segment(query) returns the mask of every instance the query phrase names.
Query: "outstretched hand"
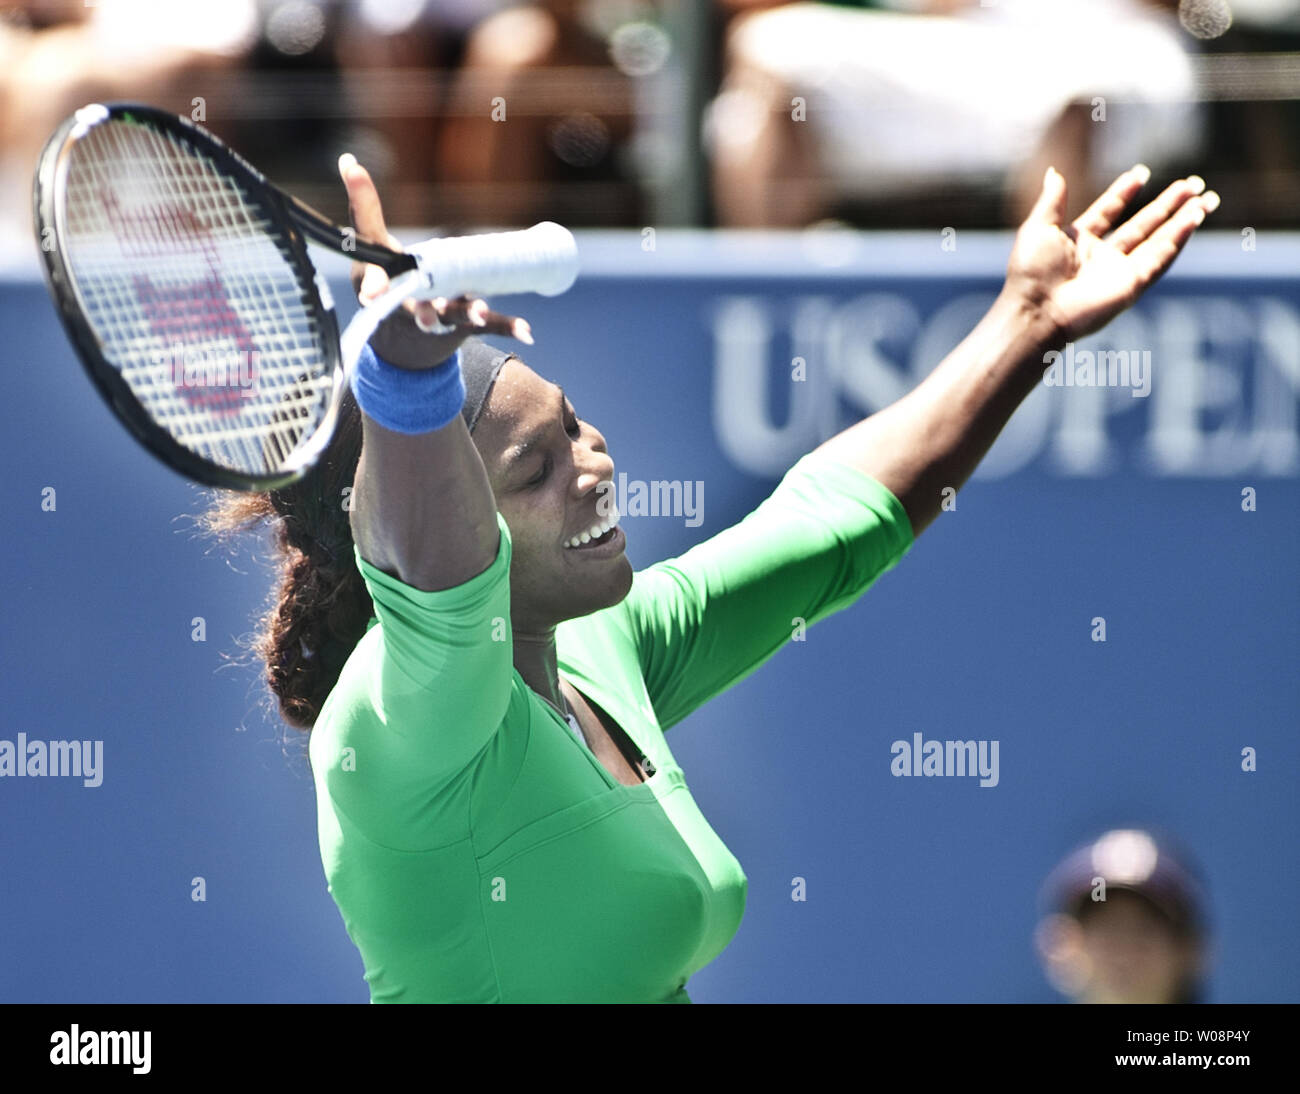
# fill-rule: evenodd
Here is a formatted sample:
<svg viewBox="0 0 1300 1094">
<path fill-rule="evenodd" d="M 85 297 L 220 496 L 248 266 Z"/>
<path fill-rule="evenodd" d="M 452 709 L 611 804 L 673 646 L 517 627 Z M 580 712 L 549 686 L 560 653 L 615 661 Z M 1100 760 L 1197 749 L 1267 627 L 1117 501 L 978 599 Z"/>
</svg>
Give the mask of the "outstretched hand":
<svg viewBox="0 0 1300 1094">
<path fill-rule="evenodd" d="M 1006 290 L 1050 323 L 1063 341 L 1073 341 L 1097 330 L 1129 306 L 1167 270 L 1206 215 L 1218 207 L 1220 198 L 1197 175 L 1177 181 L 1116 229 L 1117 219 L 1149 179 L 1150 171 L 1140 164 L 1121 175 L 1086 211 L 1070 224 L 1064 223 L 1067 184 L 1060 173 L 1049 167 L 1038 202 L 1018 231 L 1008 266 Z"/>
<path fill-rule="evenodd" d="M 532 344 L 531 330 L 526 320 L 490 311 L 485 300 L 463 295 L 454 299 L 408 300 L 381 324 L 370 340 L 375 352 L 383 359 L 404 368 L 427 368 L 447 359 L 469 337 L 485 334 L 499 334 Z M 383 243 L 394 250 L 403 251 L 400 241 L 387 230 L 377 190 L 367 170 L 348 153 L 339 159 L 340 175 L 347 189 L 351 219 L 358 233 L 366 239 Z M 387 289 L 389 276 L 379 265 L 353 262 L 351 282 L 361 304 L 365 305 Z"/>
</svg>

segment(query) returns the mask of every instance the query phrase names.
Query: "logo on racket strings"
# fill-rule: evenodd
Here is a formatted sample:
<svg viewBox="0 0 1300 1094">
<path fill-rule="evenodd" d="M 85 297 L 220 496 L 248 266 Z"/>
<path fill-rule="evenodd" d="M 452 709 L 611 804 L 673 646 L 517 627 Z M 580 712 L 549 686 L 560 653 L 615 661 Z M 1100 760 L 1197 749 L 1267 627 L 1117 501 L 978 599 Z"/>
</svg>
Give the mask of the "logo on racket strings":
<svg viewBox="0 0 1300 1094">
<path fill-rule="evenodd" d="M 190 405 L 220 414 L 239 413 L 238 399 L 255 397 L 258 393 L 259 355 L 257 350 L 245 350 L 234 347 L 207 346 L 201 348 L 175 341 L 169 348 L 154 352 L 154 366 L 165 370 L 172 384 Z"/>
<path fill-rule="evenodd" d="M 243 400 L 258 395 L 259 354 L 250 331 L 232 303 L 222 275 L 222 265 L 212 233 L 191 209 L 167 200 L 145 201 L 129 209 L 123 208 L 112 190 L 101 197 L 109 223 L 124 255 L 132 259 L 148 258 L 158 269 L 160 278 L 137 272 L 131 278 L 135 298 L 151 333 L 164 344 L 151 355 L 154 366 L 164 370 L 178 394 L 193 408 L 220 416 L 235 416 L 243 410 Z"/>
</svg>

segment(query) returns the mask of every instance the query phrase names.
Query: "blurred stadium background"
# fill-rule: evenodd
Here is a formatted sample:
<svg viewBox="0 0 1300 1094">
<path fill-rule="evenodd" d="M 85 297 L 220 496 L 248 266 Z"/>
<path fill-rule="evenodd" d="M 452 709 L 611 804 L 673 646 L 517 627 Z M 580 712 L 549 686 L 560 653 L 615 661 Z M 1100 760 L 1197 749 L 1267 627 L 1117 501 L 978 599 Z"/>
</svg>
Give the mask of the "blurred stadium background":
<svg viewBox="0 0 1300 1094">
<path fill-rule="evenodd" d="M 702 809 L 750 876 L 747 916 L 730 948 L 690 982 L 695 1001 L 1050 1001 L 1032 943 L 1042 879 L 1068 849 L 1110 827 L 1156 825 L 1177 834 L 1205 870 L 1213 938 L 1210 1001 L 1297 1001 L 1300 805 L 1294 791 L 1300 685 L 1300 6 L 1293 0 L 919 0 L 848 4 L 594 0 L 515 5 L 494 0 L 88 0 L 0 4 L 0 299 L 10 397 L 2 402 L 5 738 L 104 740 L 105 782 L 1 779 L 0 1001 L 366 1001 L 361 965 L 323 883 L 304 742 L 263 712 L 257 667 L 231 662 L 271 583 L 253 548 L 230 560 L 191 535 L 204 496 L 133 445 L 84 379 L 40 281 L 30 214 L 31 175 L 41 144 L 61 118 L 88 101 L 135 99 L 194 117 L 285 188 L 340 221 L 347 216 L 335 160 L 350 150 L 375 174 L 389 220 L 405 239 L 558 220 L 578 233 L 584 275 L 564 298 L 500 300 L 538 332 L 528 363 L 563 383 L 630 479 L 704 482 L 703 524 L 649 517 L 625 521 L 636 567 L 673 555 L 742 518 L 820 440 L 905 393 L 967 332 L 998 288 L 1014 228 L 1049 162 L 1068 177 L 1075 213 L 1115 174 L 1140 159 L 1154 168 L 1152 191 L 1180 174 L 1201 173 L 1224 202 L 1160 286 L 1089 345 L 1152 352 L 1152 392 L 1039 390 L 1022 408 L 959 503 L 873 591 L 668 734 Z M 1000 784 L 890 776 L 891 742 L 913 735 L 1001 741 Z M 349 314 L 345 263 L 324 263 Z M 807 879 L 807 903 L 790 900 L 792 878 Z M 1090 640 L 1093 617 L 1107 618 L 1107 642 Z M 795 357 L 808 363 L 806 384 L 789 381 Z"/>
</svg>

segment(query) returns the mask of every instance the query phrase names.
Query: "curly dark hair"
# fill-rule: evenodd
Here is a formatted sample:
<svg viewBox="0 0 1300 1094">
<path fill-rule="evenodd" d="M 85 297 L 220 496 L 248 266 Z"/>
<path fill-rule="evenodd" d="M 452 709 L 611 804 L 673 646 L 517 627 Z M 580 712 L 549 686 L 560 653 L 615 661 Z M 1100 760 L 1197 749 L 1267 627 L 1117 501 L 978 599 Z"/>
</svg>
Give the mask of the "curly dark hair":
<svg viewBox="0 0 1300 1094">
<path fill-rule="evenodd" d="M 356 563 L 349 517 L 351 493 L 361 449 L 362 431 L 361 412 L 349 390 L 342 401 L 338 428 L 317 465 L 305 478 L 287 488 L 260 494 L 215 490 L 209 507 L 198 519 L 202 532 L 225 539 L 263 527 L 271 529 L 280 581 L 272 605 L 262 618 L 251 650 L 265 663 L 265 678 L 285 722 L 297 729 L 309 731 L 374 612 L 372 601 Z"/>
</svg>

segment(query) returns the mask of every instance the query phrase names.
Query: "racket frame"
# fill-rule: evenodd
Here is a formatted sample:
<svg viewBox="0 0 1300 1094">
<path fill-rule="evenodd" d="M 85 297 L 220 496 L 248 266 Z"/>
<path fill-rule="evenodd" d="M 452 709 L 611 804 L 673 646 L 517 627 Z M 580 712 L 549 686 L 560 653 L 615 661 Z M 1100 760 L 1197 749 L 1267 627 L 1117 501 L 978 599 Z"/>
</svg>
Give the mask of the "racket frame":
<svg viewBox="0 0 1300 1094">
<path fill-rule="evenodd" d="M 355 260 L 380 265 L 393 277 L 418 270 L 416 258 L 359 236 L 353 229 L 340 227 L 298 199 L 282 191 L 233 150 L 185 118 L 146 105 L 129 103 L 93 104 L 81 109 L 58 126 L 41 152 L 33 187 L 33 213 L 44 273 L 60 319 L 88 375 L 108 406 L 145 448 L 181 475 L 209 486 L 256 492 L 285 488 L 309 474 L 332 439 L 348 381 L 333 302 L 326 283 L 307 253 L 307 239 Z M 284 242 L 279 248 L 305 292 L 305 304 L 316 320 L 325 370 L 333 375 L 329 406 L 309 438 L 299 444 L 281 470 L 263 474 L 244 473 L 218 465 L 190 450 L 154 421 L 118 370 L 105 356 L 97 336 L 85 316 L 80 291 L 60 245 L 66 223 L 64 200 L 71 148 L 96 126 L 110 121 L 131 122 L 138 120 L 187 142 L 241 188 L 243 198 L 281 228 Z M 369 333 L 402 301 L 386 293 L 384 305 L 363 321 Z M 400 277 L 409 296 L 422 279 Z M 47 246 L 46 228 L 53 228 L 54 246 Z"/>
</svg>

